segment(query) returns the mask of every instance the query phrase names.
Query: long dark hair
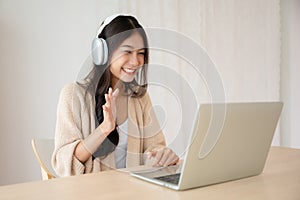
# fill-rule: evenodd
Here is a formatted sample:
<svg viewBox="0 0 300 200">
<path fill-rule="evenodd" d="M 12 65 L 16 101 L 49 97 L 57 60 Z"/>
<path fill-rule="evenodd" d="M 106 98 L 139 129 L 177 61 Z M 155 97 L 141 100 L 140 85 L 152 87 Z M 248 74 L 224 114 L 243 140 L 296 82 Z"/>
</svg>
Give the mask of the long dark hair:
<svg viewBox="0 0 300 200">
<path fill-rule="evenodd" d="M 93 69 L 85 79 L 86 81 L 87 90 L 95 97 L 95 110 L 98 122 L 95 124 L 101 124 L 103 121 L 103 111 L 102 107 L 105 103 L 105 99 L 104 94 L 108 92 L 109 87 L 111 87 L 111 74 L 109 66 L 112 54 L 121 44 L 124 40 L 131 36 L 134 31 L 137 31 L 141 36 L 143 38 L 145 50 L 144 59 L 144 66 L 141 67 L 140 72 L 132 82 L 128 83 L 122 82 L 124 83 L 127 94 L 134 98 L 138 98 L 143 96 L 147 90 L 147 65 L 149 61 L 149 55 L 148 42 L 146 34 L 143 28 L 133 16 L 118 16 L 108 24 L 98 36 L 98 38 L 102 38 L 106 40 L 108 47 L 108 60 L 107 64 L 100 66 L 94 65 Z M 115 150 L 115 148 L 118 144 L 119 140 L 119 135 L 116 127 L 108 136 L 99 147 L 97 151 L 93 155 L 93 157 L 104 157 Z"/>
</svg>

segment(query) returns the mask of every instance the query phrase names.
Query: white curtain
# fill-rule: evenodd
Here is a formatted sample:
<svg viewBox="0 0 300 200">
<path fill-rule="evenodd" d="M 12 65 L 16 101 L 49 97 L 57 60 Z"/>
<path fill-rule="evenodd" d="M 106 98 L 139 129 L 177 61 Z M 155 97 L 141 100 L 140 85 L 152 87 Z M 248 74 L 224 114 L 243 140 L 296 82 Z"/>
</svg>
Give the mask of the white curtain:
<svg viewBox="0 0 300 200">
<path fill-rule="evenodd" d="M 280 60 L 281 55 L 280 8 L 280 0 L 253 0 L 249 1 L 229 0 L 224 1 L 216 0 L 202 0 L 200 6 L 201 20 L 201 42 L 215 62 L 222 76 L 227 101 L 278 101 L 280 98 Z M 272 145 L 280 145 L 280 134 L 278 125 Z"/>
<path fill-rule="evenodd" d="M 250 101 L 279 100 L 280 74 L 280 13 L 279 0 L 259 0 L 243 1 L 233 0 L 227 1 L 211 0 L 209 1 L 201 1 L 201 14 L 202 18 L 201 29 L 201 41 L 212 57 L 215 61 L 222 75 L 228 101 Z"/>
</svg>

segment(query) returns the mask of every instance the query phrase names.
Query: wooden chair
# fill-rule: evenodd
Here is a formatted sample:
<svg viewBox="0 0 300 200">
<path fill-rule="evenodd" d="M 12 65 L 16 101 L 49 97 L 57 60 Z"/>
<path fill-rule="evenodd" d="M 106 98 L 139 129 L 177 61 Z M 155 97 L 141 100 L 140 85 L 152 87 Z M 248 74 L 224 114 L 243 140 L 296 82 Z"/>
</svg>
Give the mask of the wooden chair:
<svg viewBox="0 0 300 200">
<path fill-rule="evenodd" d="M 56 175 L 52 167 L 51 162 L 51 158 L 54 147 L 54 140 L 52 139 L 32 139 L 31 144 L 32 142 L 32 147 L 37 160 L 40 166 L 42 175 L 42 179 L 45 180 L 52 179 L 56 177 Z"/>
</svg>

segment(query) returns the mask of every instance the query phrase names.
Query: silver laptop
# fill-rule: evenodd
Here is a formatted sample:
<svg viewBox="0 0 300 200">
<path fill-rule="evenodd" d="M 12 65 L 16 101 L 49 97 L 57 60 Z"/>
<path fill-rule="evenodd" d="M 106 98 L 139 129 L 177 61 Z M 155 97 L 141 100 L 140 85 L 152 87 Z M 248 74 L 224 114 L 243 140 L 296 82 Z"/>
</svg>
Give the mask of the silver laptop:
<svg viewBox="0 0 300 200">
<path fill-rule="evenodd" d="M 173 166 L 147 169 L 130 172 L 132 176 L 176 190 L 184 190 L 243 178 L 257 175 L 262 172 L 272 141 L 275 130 L 279 119 L 283 104 L 280 102 L 259 102 L 255 103 L 237 103 L 215 104 L 205 104 L 200 106 L 194 122 L 193 132 L 191 135 L 189 144 L 182 164 Z"/>
</svg>

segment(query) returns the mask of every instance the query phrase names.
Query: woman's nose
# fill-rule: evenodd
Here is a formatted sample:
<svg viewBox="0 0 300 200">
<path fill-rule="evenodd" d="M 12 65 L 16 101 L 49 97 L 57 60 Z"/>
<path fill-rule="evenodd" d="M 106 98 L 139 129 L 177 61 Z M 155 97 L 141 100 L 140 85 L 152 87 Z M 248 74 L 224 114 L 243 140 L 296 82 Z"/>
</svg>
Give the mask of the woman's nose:
<svg viewBox="0 0 300 200">
<path fill-rule="evenodd" d="M 142 63 L 141 64 L 142 60 L 141 56 L 137 53 L 132 53 L 131 57 L 130 58 L 130 65 L 133 66 L 140 66 Z"/>
</svg>

